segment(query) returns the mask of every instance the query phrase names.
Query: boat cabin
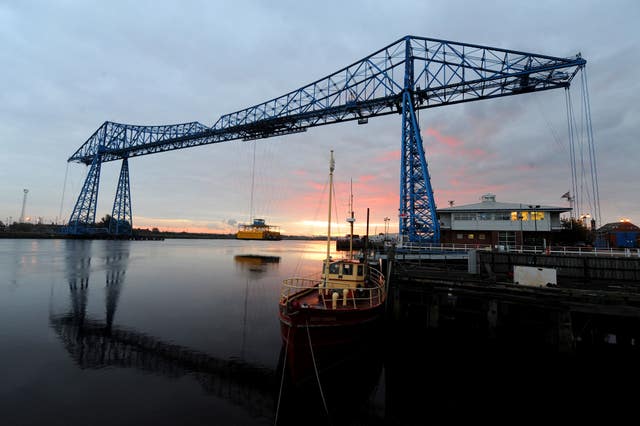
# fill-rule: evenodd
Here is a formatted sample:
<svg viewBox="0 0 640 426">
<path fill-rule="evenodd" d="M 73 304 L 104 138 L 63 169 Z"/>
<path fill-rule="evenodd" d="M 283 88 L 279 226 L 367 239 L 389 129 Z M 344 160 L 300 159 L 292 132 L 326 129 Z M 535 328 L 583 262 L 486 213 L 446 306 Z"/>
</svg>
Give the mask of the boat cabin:
<svg viewBox="0 0 640 426">
<path fill-rule="evenodd" d="M 364 264 L 354 260 L 339 260 L 328 263 L 328 275 L 327 272 L 327 262 L 325 259 L 322 279 L 326 279 L 331 282 L 331 287 L 346 288 L 353 288 L 364 287 L 365 277 Z"/>
</svg>

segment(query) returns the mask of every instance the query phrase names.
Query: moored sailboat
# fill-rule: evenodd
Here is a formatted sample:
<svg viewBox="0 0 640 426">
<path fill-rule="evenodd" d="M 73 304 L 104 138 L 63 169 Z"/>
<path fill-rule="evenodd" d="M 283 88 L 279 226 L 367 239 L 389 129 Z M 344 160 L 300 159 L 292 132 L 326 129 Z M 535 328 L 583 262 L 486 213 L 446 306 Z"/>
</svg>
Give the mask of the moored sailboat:
<svg viewBox="0 0 640 426">
<path fill-rule="evenodd" d="M 279 313 L 283 343 L 287 349 L 288 363 L 292 370 L 290 373 L 294 378 L 310 367 L 317 369 L 315 353 L 322 353 L 326 360 L 329 353 L 338 354 L 349 344 L 357 344 L 358 340 L 369 337 L 373 325 L 381 321 L 387 294 L 387 282 L 379 268 L 369 263 L 366 258 L 356 259 L 351 249 L 347 258 L 335 259 L 331 257 L 331 197 L 333 186 L 333 174 L 335 164 L 331 150 L 329 181 L 329 198 L 327 242 L 327 252 L 319 274 L 312 278 L 303 278 L 297 277 L 285 279 L 282 285 L 279 303 Z M 347 221 L 351 224 L 351 235 L 353 235 L 353 213 Z"/>
</svg>

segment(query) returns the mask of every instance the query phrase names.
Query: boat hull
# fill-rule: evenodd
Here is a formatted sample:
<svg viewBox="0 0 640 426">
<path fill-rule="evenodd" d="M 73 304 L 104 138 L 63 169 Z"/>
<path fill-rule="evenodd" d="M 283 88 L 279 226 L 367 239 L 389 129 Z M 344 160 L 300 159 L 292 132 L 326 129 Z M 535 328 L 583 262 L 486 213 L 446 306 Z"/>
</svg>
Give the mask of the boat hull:
<svg viewBox="0 0 640 426">
<path fill-rule="evenodd" d="M 249 240 L 281 240 L 281 237 L 279 233 L 267 231 L 238 231 L 236 235 L 236 239 Z"/>
<path fill-rule="evenodd" d="M 366 310 L 325 310 L 303 309 L 287 314 L 280 312 L 280 323 L 282 342 L 287 354 L 286 361 L 286 367 L 292 382 L 298 384 L 310 380 L 315 381 L 320 372 L 325 372 L 342 360 L 347 353 L 353 353 L 381 339 L 384 306 L 380 305 Z"/>
</svg>

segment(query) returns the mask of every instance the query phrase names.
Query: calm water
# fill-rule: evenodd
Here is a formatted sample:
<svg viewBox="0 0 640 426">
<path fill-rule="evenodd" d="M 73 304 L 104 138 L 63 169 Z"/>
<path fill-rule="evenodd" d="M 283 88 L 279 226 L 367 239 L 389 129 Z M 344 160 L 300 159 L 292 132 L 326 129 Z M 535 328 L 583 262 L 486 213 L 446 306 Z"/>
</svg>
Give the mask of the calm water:
<svg viewBox="0 0 640 426">
<path fill-rule="evenodd" d="M 419 425 L 477 424 L 532 424 L 600 420 L 612 425 L 633 412 L 638 387 L 638 350 L 617 353 L 615 345 L 587 347 L 567 356 L 546 343 L 559 325 L 547 319 L 558 317 L 538 310 L 501 312 L 505 320 L 501 337 L 488 336 L 486 307 L 491 301 L 477 296 L 466 301 L 449 293 L 433 296 L 431 304 L 438 300 L 439 328 L 426 327 L 434 320 L 424 315 L 424 305 L 409 303 L 402 321 L 393 321 L 380 336 L 381 347 L 357 354 L 335 383 L 325 381 L 322 395 L 316 386 L 293 390 L 280 386 L 282 351 L 276 305 L 282 278 L 313 272 L 325 254 L 325 243 L 300 241 L 252 242 L 230 240 L 98 241 L 0 239 L 0 425 L 273 425 L 278 417 L 278 424 Z M 598 317 L 588 317 L 580 327 L 586 330 Z M 344 382 L 361 386 L 344 387 Z"/>
<path fill-rule="evenodd" d="M 168 240 L 160 242 L 45 240 L 0 240 L 0 406 L 3 425 L 62 424 L 66 425 L 175 424 L 273 424 L 273 397 L 277 395 L 269 386 L 275 376 L 281 348 L 277 310 L 279 286 L 283 277 L 311 272 L 324 250 L 322 243 L 289 241 L 273 242 L 247 242 L 231 240 Z M 243 255 L 268 255 L 265 263 Z M 250 377 L 236 382 L 230 375 Z"/>
</svg>

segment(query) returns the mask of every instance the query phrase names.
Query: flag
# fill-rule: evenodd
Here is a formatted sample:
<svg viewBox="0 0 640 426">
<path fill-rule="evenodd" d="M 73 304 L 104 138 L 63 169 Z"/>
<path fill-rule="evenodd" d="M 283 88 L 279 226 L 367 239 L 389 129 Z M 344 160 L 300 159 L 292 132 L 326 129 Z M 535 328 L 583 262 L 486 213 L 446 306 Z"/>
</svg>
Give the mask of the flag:
<svg viewBox="0 0 640 426">
<path fill-rule="evenodd" d="M 569 191 L 567 192 L 561 196 L 561 198 L 565 198 L 570 199 L 570 193 Z"/>
</svg>

